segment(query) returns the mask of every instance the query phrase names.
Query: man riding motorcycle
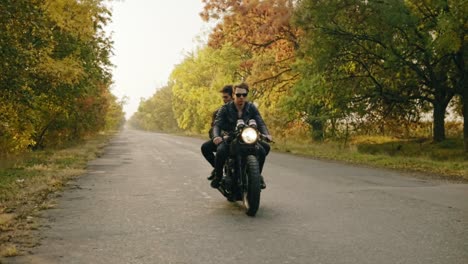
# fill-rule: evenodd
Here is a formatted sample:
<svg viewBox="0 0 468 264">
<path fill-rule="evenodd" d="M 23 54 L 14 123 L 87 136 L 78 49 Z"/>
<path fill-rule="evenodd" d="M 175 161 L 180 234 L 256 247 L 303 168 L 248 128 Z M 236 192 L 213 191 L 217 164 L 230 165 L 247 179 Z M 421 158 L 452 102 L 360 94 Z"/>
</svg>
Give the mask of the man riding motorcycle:
<svg viewBox="0 0 468 264">
<path fill-rule="evenodd" d="M 217 147 L 215 162 L 215 177 L 211 183 L 212 188 L 218 188 L 223 176 L 223 166 L 229 154 L 229 148 L 220 133 L 223 131 L 230 133 L 234 131 L 236 127 L 237 120 L 242 118 L 246 124 L 251 119 L 255 119 L 259 131 L 271 142 L 272 138 L 256 106 L 247 100 L 249 89 L 248 85 L 245 83 L 233 86 L 235 96 L 234 101 L 227 103 L 218 111 L 213 128 L 213 142 Z M 266 156 L 270 150 L 270 146 L 265 142 L 260 142 L 257 151 L 260 173 L 261 175 Z M 227 177 L 223 180 L 228 187 L 233 180 Z M 263 176 L 260 176 L 262 190 L 266 187 Z"/>
<path fill-rule="evenodd" d="M 218 151 L 217 150 L 217 147 L 212 140 L 213 140 L 213 128 L 216 116 L 221 107 L 220 107 L 213 113 L 211 127 L 209 133 L 210 140 L 209 140 L 202 144 L 201 149 L 201 151 L 206 160 L 210 163 L 213 168 L 213 170 L 211 174 L 208 178 L 208 180 L 213 180 L 215 177 L 215 169 L 214 171 L 215 163 L 215 159 L 214 152 Z M 232 101 L 233 93 L 233 86 L 231 85 L 225 85 L 220 91 L 224 104 L 228 103 Z"/>
</svg>

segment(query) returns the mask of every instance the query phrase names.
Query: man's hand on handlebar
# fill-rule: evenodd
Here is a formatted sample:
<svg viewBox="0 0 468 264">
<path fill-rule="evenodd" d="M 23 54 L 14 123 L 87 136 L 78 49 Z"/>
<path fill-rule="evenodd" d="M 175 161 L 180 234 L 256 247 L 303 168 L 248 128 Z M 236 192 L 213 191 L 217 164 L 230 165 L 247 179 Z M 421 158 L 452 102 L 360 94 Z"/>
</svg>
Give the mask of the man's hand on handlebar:
<svg viewBox="0 0 468 264">
<path fill-rule="evenodd" d="M 273 142 L 272 137 L 273 136 L 269 135 L 261 134 L 261 139 L 267 142 Z"/>
<path fill-rule="evenodd" d="M 223 140 L 222 138 L 218 136 L 219 137 L 215 137 L 213 140 L 213 142 L 215 145 L 219 145 Z"/>
</svg>

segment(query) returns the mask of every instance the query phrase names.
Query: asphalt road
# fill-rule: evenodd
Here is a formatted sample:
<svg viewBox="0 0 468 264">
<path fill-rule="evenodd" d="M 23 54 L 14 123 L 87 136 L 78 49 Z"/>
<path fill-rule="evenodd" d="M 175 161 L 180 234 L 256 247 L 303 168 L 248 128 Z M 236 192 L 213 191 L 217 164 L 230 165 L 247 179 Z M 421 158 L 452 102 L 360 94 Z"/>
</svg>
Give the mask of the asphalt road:
<svg viewBox="0 0 468 264">
<path fill-rule="evenodd" d="M 68 264 L 133 263 L 353 263 L 391 264 L 400 263 L 415 264 L 419 263 L 468 264 L 468 185 L 421 179 L 391 171 L 358 167 L 275 153 L 268 156 L 264 173 L 268 187 L 262 192 L 261 207 L 255 218 L 246 216 L 241 205 L 229 203 L 215 190 L 210 188 L 206 177 L 212 169 L 199 152 L 202 140 L 126 129 L 113 140 L 102 157 L 89 164 L 89 173 L 71 184 L 59 200 L 57 208 L 45 211 L 40 232 L 44 238 L 41 245 L 33 250 L 33 255 L 7 259 L 7 263 L 64 263 Z"/>
</svg>

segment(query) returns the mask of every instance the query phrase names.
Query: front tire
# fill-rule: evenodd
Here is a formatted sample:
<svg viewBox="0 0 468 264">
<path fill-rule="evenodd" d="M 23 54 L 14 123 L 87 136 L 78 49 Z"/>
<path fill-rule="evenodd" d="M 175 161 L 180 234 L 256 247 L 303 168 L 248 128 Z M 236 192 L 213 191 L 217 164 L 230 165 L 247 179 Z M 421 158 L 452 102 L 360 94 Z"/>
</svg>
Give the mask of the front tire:
<svg viewBox="0 0 468 264">
<path fill-rule="evenodd" d="M 257 158 L 253 155 L 249 155 L 246 159 L 247 188 L 244 190 L 243 197 L 244 204 L 246 208 L 246 214 L 250 216 L 255 216 L 259 208 L 260 202 L 260 196 L 261 190 L 260 179 L 259 164 Z"/>
</svg>

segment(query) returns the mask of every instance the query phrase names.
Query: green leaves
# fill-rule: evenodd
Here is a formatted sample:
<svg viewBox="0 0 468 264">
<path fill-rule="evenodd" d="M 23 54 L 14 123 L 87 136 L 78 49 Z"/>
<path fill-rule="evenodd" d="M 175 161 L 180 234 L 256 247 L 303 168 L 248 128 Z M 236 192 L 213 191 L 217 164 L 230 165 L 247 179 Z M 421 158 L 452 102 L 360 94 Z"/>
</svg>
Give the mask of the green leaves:
<svg viewBox="0 0 468 264">
<path fill-rule="evenodd" d="M 1 120 L 8 125 L 0 126 L 0 155 L 6 152 L 25 150 L 28 146 L 36 148 L 82 138 L 82 137 L 105 128 L 107 111 L 123 115 L 120 107 L 120 111 L 115 110 L 116 98 L 109 95 L 109 87 L 111 83 L 109 67 L 111 66 L 108 57 L 111 51 L 110 41 L 102 30 L 102 26 L 110 19 L 109 12 L 104 6 L 103 1 L 95 0 L 23 0 L 13 1 L 5 0 L 0 3 L 0 94 L 0 105 L 5 105 Z M 8 144 L 13 147 L 4 148 Z M 112 104 L 114 110 L 109 109 Z"/>
<path fill-rule="evenodd" d="M 179 129 L 178 128 L 177 124 L 172 107 L 172 101 L 173 95 L 171 86 L 164 86 L 166 87 L 159 88 L 154 95 L 150 98 L 146 100 L 141 101 L 137 112 L 134 114 L 130 120 L 131 126 L 145 130 L 158 131 L 173 132 Z"/>
<path fill-rule="evenodd" d="M 453 97 L 462 94 L 468 89 L 466 85 L 467 72 L 465 64 L 467 54 L 466 15 L 468 6 L 465 1 L 449 0 L 393 0 L 373 1 L 351 0 L 305 0 L 297 1 L 283 0 L 267 1 L 203 0 L 205 7 L 201 15 L 206 20 L 215 20 L 218 24 L 210 34 L 207 47 L 187 56 L 183 62 L 176 66 L 169 81 L 172 93 L 172 113 L 179 128 L 197 133 L 208 131 L 211 113 L 222 103 L 216 96 L 222 85 L 244 81 L 252 87 L 248 98 L 257 103 L 272 132 L 276 135 L 286 135 L 309 128 L 315 138 L 321 140 L 329 134 L 365 133 L 384 132 L 390 127 L 399 133 L 402 129 L 395 126 L 411 127 L 411 123 L 418 122 L 422 115 L 433 110 L 434 125 L 433 138 L 441 141 L 444 137 L 444 114 Z M 143 101 L 137 119 L 149 125 L 159 113 L 170 112 L 165 100 L 156 102 L 156 97 L 162 98 L 162 92 L 158 92 L 153 98 Z"/>
<path fill-rule="evenodd" d="M 194 132 L 203 133 L 209 131 L 211 115 L 222 103 L 218 96 L 220 89 L 227 84 L 233 83 L 236 79 L 236 73 L 239 69 L 242 56 L 239 50 L 228 44 L 218 49 L 214 49 L 209 47 L 199 50 L 196 54 L 192 54 L 185 59 L 181 64 L 177 65 L 171 75 L 171 80 L 173 96 L 173 105 L 174 115 L 180 128 Z"/>
<path fill-rule="evenodd" d="M 462 31 L 456 30 L 459 26 L 453 21 L 458 11 L 452 11 L 458 5 L 451 1 L 329 1 L 306 0 L 300 1 L 295 19 L 298 26 L 304 30 L 305 36 L 301 46 L 303 59 L 312 58 L 311 62 L 314 66 L 300 67 L 304 77 L 312 68 L 314 73 L 323 75 L 330 87 L 341 87 L 354 94 L 348 107 L 353 113 L 360 113 L 359 109 L 367 109 L 367 114 L 374 110 L 383 111 L 380 115 L 388 116 L 387 111 L 395 111 L 395 106 L 400 104 L 400 111 L 413 112 L 421 101 L 430 103 L 444 112 L 448 104 L 456 92 L 457 83 L 463 82 L 453 60 L 448 59 L 461 49 L 460 39 L 464 39 Z M 434 120 L 439 126 L 434 132 L 434 139 L 440 140 L 445 138 L 443 127 L 443 115 L 434 115 Z M 343 98 L 343 94 L 339 94 L 337 89 L 330 88 L 331 98 Z M 330 94 L 316 94 L 320 96 L 330 98 Z"/>
</svg>

